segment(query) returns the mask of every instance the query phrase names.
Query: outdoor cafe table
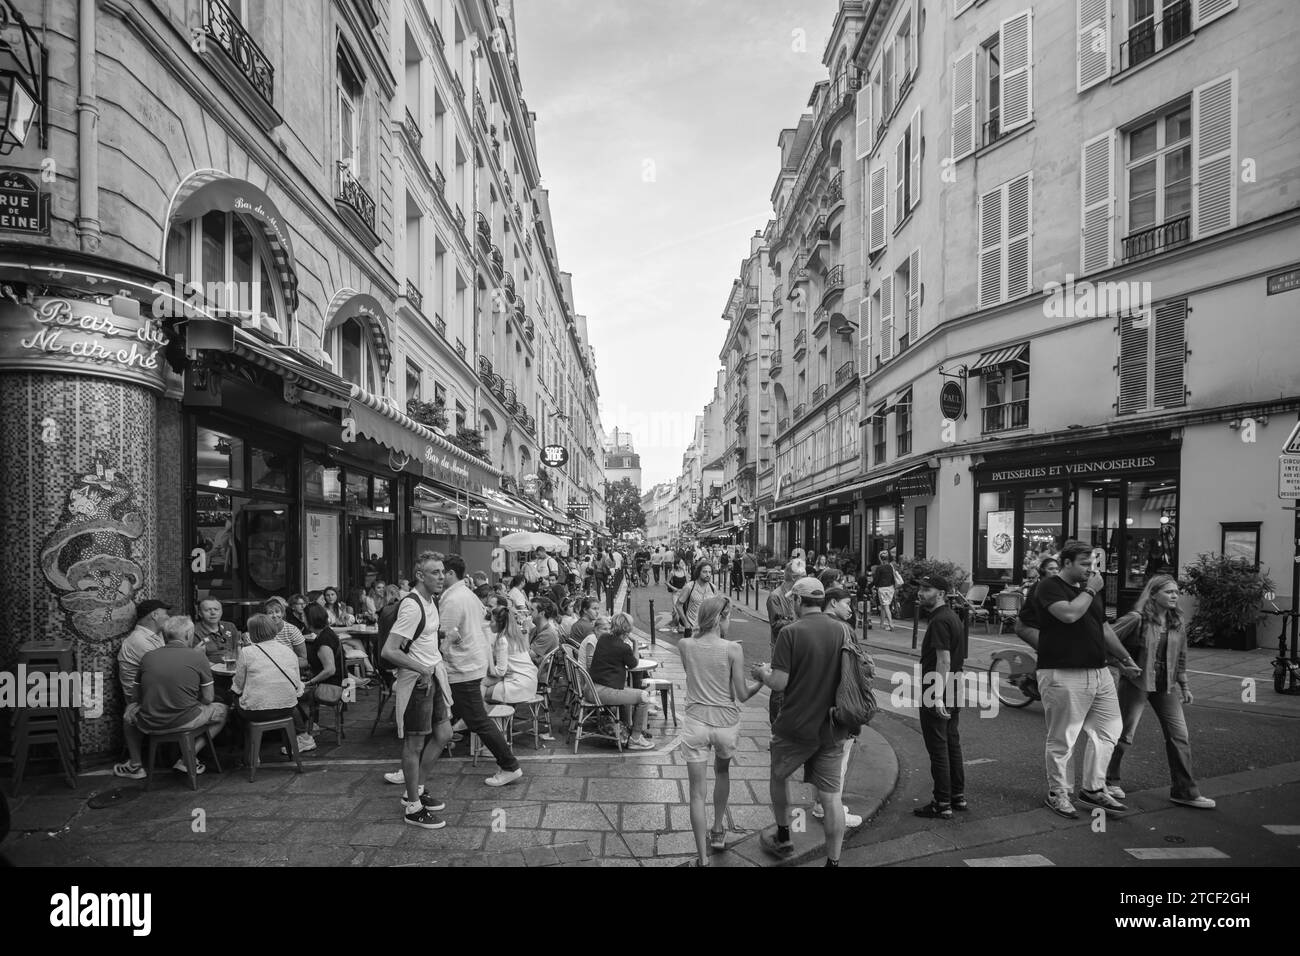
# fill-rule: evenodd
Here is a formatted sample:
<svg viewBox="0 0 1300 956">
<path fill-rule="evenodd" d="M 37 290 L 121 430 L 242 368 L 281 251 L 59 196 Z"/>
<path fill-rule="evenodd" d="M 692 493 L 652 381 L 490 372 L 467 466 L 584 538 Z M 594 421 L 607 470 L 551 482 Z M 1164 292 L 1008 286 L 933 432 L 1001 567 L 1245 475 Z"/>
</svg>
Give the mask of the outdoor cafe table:
<svg viewBox="0 0 1300 956">
<path fill-rule="evenodd" d="M 332 629 L 340 639 L 353 638 L 360 640 L 364 643 L 370 660 L 376 671 L 380 669 L 380 662 L 379 657 L 381 649 L 379 645 L 379 634 L 377 626 L 357 625 L 336 627 Z"/>
</svg>

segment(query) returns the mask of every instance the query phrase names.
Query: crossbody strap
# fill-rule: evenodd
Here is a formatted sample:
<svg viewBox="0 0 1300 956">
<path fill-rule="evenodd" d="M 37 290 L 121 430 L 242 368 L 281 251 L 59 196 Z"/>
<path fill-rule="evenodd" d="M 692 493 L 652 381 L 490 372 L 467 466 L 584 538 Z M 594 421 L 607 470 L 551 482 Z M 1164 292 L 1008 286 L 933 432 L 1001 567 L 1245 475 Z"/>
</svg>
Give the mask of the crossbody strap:
<svg viewBox="0 0 1300 956">
<path fill-rule="evenodd" d="M 268 652 L 259 643 L 255 645 L 273 664 L 288 681 L 293 685 L 295 680 L 287 673 L 280 666 Z"/>
</svg>

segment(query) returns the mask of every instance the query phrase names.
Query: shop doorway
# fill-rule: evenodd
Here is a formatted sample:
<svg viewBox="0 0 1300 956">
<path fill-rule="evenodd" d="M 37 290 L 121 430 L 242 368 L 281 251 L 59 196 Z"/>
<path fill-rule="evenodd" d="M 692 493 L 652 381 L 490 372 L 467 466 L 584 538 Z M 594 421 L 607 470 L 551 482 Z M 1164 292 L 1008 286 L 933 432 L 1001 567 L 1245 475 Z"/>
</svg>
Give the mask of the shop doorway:
<svg viewBox="0 0 1300 956">
<path fill-rule="evenodd" d="M 349 557 L 348 577 L 349 603 L 356 607 L 362 603 L 354 592 L 369 591 L 377 581 L 394 582 L 391 572 L 393 556 L 392 521 L 365 519 L 353 517 L 349 521 L 349 538 L 352 544 Z"/>
</svg>

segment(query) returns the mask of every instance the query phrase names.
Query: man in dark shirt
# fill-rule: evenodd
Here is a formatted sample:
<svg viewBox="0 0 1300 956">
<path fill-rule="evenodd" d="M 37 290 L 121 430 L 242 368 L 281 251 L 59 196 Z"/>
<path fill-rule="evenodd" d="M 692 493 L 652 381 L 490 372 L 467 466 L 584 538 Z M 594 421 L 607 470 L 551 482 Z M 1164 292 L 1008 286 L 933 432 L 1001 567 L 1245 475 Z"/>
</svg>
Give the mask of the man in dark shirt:
<svg viewBox="0 0 1300 956">
<path fill-rule="evenodd" d="M 1124 673 L 1141 673 L 1105 619 L 1103 604 L 1097 593 L 1104 587 L 1104 579 L 1092 570 L 1092 547 L 1072 540 L 1061 550 L 1059 575 L 1043 580 L 1033 593 L 1034 615 L 1039 624 L 1037 679 L 1046 721 L 1045 759 L 1049 789 L 1044 805 L 1066 818 L 1078 817 L 1069 797 L 1068 759 L 1081 731 L 1085 736 L 1079 801 L 1112 814 L 1126 814 L 1129 809 L 1106 791 L 1105 771 L 1123 726 L 1114 681 L 1106 664 L 1108 652 L 1120 660 Z"/>
<path fill-rule="evenodd" d="M 774 655 L 778 636 L 783 628 L 797 619 L 795 602 L 790 593 L 793 584 L 805 575 L 805 564 L 803 558 L 794 558 L 786 564 L 783 582 L 774 590 L 769 593 L 766 604 L 771 640 L 770 648 Z M 769 717 L 771 723 L 775 723 L 781 707 L 783 695 L 772 689 L 769 698 Z"/>
<path fill-rule="evenodd" d="M 828 866 L 838 866 L 845 825 L 841 794 L 842 784 L 841 759 L 846 738 L 828 719 L 839 685 L 845 630 L 842 622 L 823 613 L 824 588 L 816 578 L 803 577 L 792 585 L 789 595 L 799 619 L 783 628 L 778 636 L 772 663 L 754 667 L 752 676 L 785 697 L 772 728 L 770 790 L 777 827 L 775 834 L 764 832 L 759 839 L 765 851 L 786 859 L 795 851 L 788 831 L 791 821 L 787 778 L 803 766 L 805 782 L 815 785 L 824 816 Z"/>
<path fill-rule="evenodd" d="M 129 706 L 125 718 L 144 734 L 161 734 L 207 727 L 214 738 L 221 731 L 228 717 L 228 707 L 215 701 L 212 670 L 204 653 L 194 647 L 194 623 L 188 616 L 171 616 L 163 624 L 164 646 L 150 651 L 141 659 L 137 683 L 137 703 Z M 206 741 L 201 737 L 195 741 L 195 751 L 201 751 Z M 185 771 L 184 760 L 178 760 L 174 769 Z M 200 760 L 196 762 L 198 774 L 206 769 Z"/>
<path fill-rule="evenodd" d="M 945 600 L 951 584 L 942 576 L 930 575 L 918 580 L 918 603 L 930 613 L 920 659 L 922 675 L 920 718 L 921 731 L 929 755 L 934 786 L 932 803 L 913 810 L 917 817 L 951 819 L 955 810 L 965 811 L 969 808 L 964 793 L 964 764 L 958 724 L 959 712 L 957 686 L 961 681 L 967 646 L 965 626 Z"/>
</svg>

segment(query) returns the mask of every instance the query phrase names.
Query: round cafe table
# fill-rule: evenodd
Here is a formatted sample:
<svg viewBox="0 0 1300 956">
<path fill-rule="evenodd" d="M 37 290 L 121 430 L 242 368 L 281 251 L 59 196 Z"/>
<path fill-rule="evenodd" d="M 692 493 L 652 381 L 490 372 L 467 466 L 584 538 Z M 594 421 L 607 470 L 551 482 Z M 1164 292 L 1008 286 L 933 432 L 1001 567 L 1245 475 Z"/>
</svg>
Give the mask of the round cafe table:
<svg viewBox="0 0 1300 956">
<path fill-rule="evenodd" d="M 339 638 L 353 638 L 362 641 L 365 645 L 370 661 L 377 672 L 380 668 L 380 652 L 378 627 L 365 625 L 338 626 L 332 629 Z"/>
</svg>

